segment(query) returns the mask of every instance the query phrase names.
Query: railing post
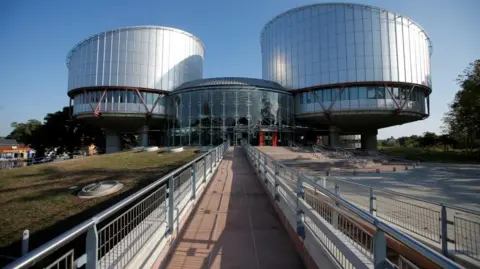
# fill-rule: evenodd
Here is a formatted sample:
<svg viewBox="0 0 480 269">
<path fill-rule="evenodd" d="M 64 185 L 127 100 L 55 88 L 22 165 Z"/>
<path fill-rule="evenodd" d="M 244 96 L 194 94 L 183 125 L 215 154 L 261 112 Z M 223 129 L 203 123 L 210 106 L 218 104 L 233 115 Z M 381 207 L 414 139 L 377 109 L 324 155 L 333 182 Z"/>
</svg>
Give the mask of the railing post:
<svg viewBox="0 0 480 269">
<path fill-rule="evenodd" d="M 192 200 L 195 199 L 196 195 L 196 163 L 194 162 L 191 167 L 191 182 L 192 194 L 191 198 Z"/>
<path fill-rule="evenodd" d="M 274 197 L 275 201 L 279 202 L 280 201 L 279 194 L 279 185 L 278 181 L 279 173 L 278 165 L 276 162 L 274 165 Z"/>
<path fill-rule="evenodd" d="M 263 158 L 264 156 L 263 160 L 264 158 L 263 163 L 263 167 L 264 183 L 266 184 L 268 183 L 267 174 L 267 156 L 264 152 Z"/>
<path fill-rule="evenodd" d="M 369 211 L 371 215 L 377 215 L 375 214 L 374 201 L 375 199 L 373 190 L 374 189 L 370 188 L 370 194 L 369 198 L 370 196 L 369 203 Z"/>
<path fill-rule="evenodd" d="M 296 192 L 297 200 L 296 210 L 297 220 L 297 225 L 296 229 L 297 235 L 301 237 L 301 238 L 305 238 L 304 223 L 304 213 L 301 209 L 299 200 L 304 198 L 303 181 L 301 176 L 298 176 L 297 185 L 297 194 Z"/>
<path fill-rule="evenodd" d="M 334 191 L 335 195 L 340 196 L 339 186 L 336 182 L 335 185 Z M 335 203 L 338 205 L 338 202 Z"/>
<path fill-rule="evenodd" d="M 98 254 L 98 234 L 97 230 L 96 223 L 90 227 L 89 228 L 87 232 L 86 241 L 86 261 L 85 268 L 88 269 L 93 269 L 97 268 Z"/>
<path fill-rule="evenodd" d="M 172 234 L 174 230 L 173 227 L 174 229 L 174 179 L 173 175 L 169 178 L 168 187 L 168 196 L 169 194 L 168 201 L 168 233 Z"/>
<path fill-rule="evenodd" d="M 203 182 L 206 182 L 207 178 L 207 167 L 206 162 L 207 156 L 204 156 L 203 159 L 203 171 L 204 173 Z"/>
<path fill-rule="evenodd" d="M 333 211 L 332 212 L 332 225 L 334 228 L 338 228 L 339 227 L 338 222 L 339 221 L 337 208 L 339 205 L 339 204 L 336 200 L 335 202 L 335 207 Z M 335 195 L 340 196 L 339 187 L 339 186 L 335 181 L 335 185 L 334 190 Z"/>
<path fill-rule="evenodd" d="M 211 152 L 210 155 L 210 173 L 214 172 L 213 171 L 214 159 L 213 153 L 215 152 Z"/>
<path fill-rule="evenodd" d="M 384 232 L 376 227 L 376 231 L 374 237 L 374 248 L 373 252 L 374 258 L 374 268 L 377 269 L 383 269 L 387 258 L 387 247 L 386 240 Z"/>
<path fill-rule="evenodd" d="M 23 256 L 27 254 L 29 250 L 29 230 L 24 230 L 22 236 L 22 242 L 21 255 Z"/>
<path fill-rule="evenodd" d="M 448 257 L 448 240 L 447 219 L 447 211 L 445 205 L 442 205 L 441 210 L 441 238 L 442 254 L 447 257 Z"/>
</svg>

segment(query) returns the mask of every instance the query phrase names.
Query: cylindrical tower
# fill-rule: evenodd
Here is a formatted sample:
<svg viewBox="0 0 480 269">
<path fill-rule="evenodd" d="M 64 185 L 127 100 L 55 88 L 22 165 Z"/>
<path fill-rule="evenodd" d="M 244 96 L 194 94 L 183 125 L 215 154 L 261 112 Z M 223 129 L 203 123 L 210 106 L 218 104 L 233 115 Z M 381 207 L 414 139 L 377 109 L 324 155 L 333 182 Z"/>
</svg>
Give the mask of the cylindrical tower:
<svg viewBox="0 0 480 269">
<path fill-rule="evenodd" d="M 157 26 L 139 26 L 122 28 L 104 32 L 92 36 L 77 44 L 67 55 L 67 66 L 69 70 L 68 87 L 68 94 L 73 102 L 73 116 L 108 129 L 107 136 L 107 151 L 113 151 L 118 150 L 118 140 L 114 137 L 120 132 L 148 132 L 148 125 L 161 125 L 166 116 L 166 94 L 183 83 L 203 77 L 204 46 L 198 38 L 186 32 L 173 28 Z M 143 145 L 147 144 L 146 135 L 141 135 Z"/>
<path fill-rule="evenodd" d="M 429 113 L 428 97 L 431 92 L 430 61 L 432 46 L 428 35 L 418 24 L 406 17 L 381 8 L 357 4 L 335 3 L 327 3 L 299 7 L 281 14 L 266 24 L 261 34 L 263 78 L 276 82 L 296 93 L 296 118 L 301 122 L 331 131 L 333 126 L 337 130 L 351 133 L 376 134 L 377 129 L 418 120 L 428 117 Z"/>
</svg>

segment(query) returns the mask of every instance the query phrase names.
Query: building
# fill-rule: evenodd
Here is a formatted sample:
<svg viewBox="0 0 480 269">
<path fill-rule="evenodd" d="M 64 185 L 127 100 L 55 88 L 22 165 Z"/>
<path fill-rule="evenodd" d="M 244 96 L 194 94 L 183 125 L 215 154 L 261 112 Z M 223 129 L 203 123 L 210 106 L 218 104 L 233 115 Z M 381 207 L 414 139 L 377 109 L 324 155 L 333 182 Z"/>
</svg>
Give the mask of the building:
<svg viewBox="0 0 480 269">
<path fill-rule="evenodd" d="M 426 32 L 411 19 L 384 9 L 358 4 L 329 3 L 304 6 L 282 13 L 267 23 L 261 33 L 262 79 L 234 77 L 203 79 L 204 46 L 198 38 L 181 30 L 157 26 L 123 28 L 98 34 L 86 39 L 73 48 L 66 59 L 69 70 L 69 95 L 73 101 L 73 116 L 97 124 L 107 129 L 107 153 L 120 150 L 119 132 L 136 132 L 141 134 L 141 145 L 152 143 L 160 145 L 215 145 L 229 138 L 236 145 L 243 138 L 255 145 L 287 145 L 289 140 L 305 143 L 319 143 L 350 148 L 376 149 L 378 129 L 424 119 L 429 116 L 429 96 L 431 92 L 430 60 L 432 45 Z M 148 139 L 148 130 L 152 139 Z"/>
<path fill-rule="evenodd" d="M 362 148 L 374 149 L 376 145 L 376 137 L 378 129 L 423 119 L 429 116 L 429 106 L 428 97 L 431 92 L 430 59 L 432 48 L 429 37 L 421 27 L 409 18 L 380 8 L 357 4 L 331 3 L 305 6 L 293 9 L 279 15 L 265 25 L 261 35 L 263 78 L 276 82 L 295 93 L 295 116 L 298 124 L 316 128 L 305 135 L 311 137 L 328 134 L 330 145 L 338 145 L 341 134 L 361 135 Z"/>
<path fill-rule="evenodd" d="M 164 130 L 167 118 L 166 105 L 166 97 L 169 92 L 184 83 L 203 77 L 203 64 L 204 46 L 198 38 L 186 32 L 174 28 L 155 26 L 139 26 L 122 28 L 104 32 L 92 36 L 77 44 L 67 55 L 68 78 L 68 94 L 73 105 L 73 115 L 78 119 L 106 128 L 106 153 L 120 150 L 120 140 L 119 136 L 121 132 L 140 133 L 140 145 L 147 145 L 149 128 Z M 164 132 L 159 132 L 157 138 L 165 141 Z"/>
<path fill-rule="evenodd" d="M 14 139 L 0 139 L 0 159 L 30 159 L 35 157 L 35 150 L 34 150 L 28 146 L 22 145 L 24 144 L 20 144 Z"/>
<path fill-rule="evenodd" d="M 169 95 L 169 111 L 173 111 L 172 122 L 169 126 L 170 145 L 218 145 L 227 139 L 238 145 L 243 138 L 255 144 L 277 146 L 278 143 L 284 143 L 292 138 L 294 116 L 293 95 L 280 85 L 276 83 L 259 79 L 235 77 L 228 77 L 224 78 L 214 78 L 191 81 L 180 86 Z"/>
</svg>

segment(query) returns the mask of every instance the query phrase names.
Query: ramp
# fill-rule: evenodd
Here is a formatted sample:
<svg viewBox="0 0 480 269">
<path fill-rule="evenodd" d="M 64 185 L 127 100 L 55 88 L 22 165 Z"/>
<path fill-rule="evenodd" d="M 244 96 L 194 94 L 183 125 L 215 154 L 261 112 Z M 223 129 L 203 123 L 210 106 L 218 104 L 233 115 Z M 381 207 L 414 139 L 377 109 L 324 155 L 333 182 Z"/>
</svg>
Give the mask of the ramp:
<svg viewBox="0 0 480 269">
<path fill-rule="evenodd" d="M 287 268 L 303 268 L 302 262 L 270 203 L 268 198 L 260 184 L 254 171 L 249 164 L 243 149 L 236 147 L 228 150 L 217 172 L 184 227 L 164 264 L 163 268 Z"/>
</svg>

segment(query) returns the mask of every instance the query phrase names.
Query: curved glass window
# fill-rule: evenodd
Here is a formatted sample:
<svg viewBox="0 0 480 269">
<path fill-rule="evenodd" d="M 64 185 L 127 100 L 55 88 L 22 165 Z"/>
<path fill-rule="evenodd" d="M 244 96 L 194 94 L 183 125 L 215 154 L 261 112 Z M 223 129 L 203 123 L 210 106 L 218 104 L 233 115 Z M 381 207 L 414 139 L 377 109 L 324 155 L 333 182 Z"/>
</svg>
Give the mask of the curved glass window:
<svg viewBox="0 0 480 269">
<path fill-rule="evenodd" d="M 121 89 L 118 90 L 110 89 L 105 92 L 103 91 L 96 91 L 80 92 L 73 97 L 74 104 L 73 105 L 73 115 L 84 113 L 93 113 L 93 109 L 98 108 L 99 112 L 138 113 L 146 113 L 151 111 L 154 114 L 166 114 L 166 99 L 164 94 L 147 92 L 140 92 L 140 97 L 137 92 L 138 91 Z"/>
<path fill-rule="evenodd" d="M 290 93 L 283 93 L 261 88 L 244 87 L 234 88 L 207 88 L 175 93 L 169 96 L 169 103 L 168 112 L 174 119 L 169 124 L 170 145 L 217 145 L 226 140 L 230 140 L 238 145 L 240 139 L 258 140 L 258 133 L 262 131 L 276 132 L 281 135 L 291 129 L 294 117 L 293 98 Z"/>
<path fill-rule="evenodd" d="M 372 110 L 376 109 L 381 110 L 390 110 L 397 109 L 399 105 L 406 111 L 412 111 L 425 113 L 425 96 L 424 89 L 414 88 L 408 86 L 404 87 L 364 86 L 359 87 L 351 87 L 345 88 L 341 93 L 339 89 L 324 89 L 307 92 L 300 92 L 295 95 L 296 103 L 296 113 L 313 113 L 322 112 L 333 104 L 332 110 L 358 110 L 367 109 Z M 311 102 L 304 101 L 309 99 Z"/>
</svg>

